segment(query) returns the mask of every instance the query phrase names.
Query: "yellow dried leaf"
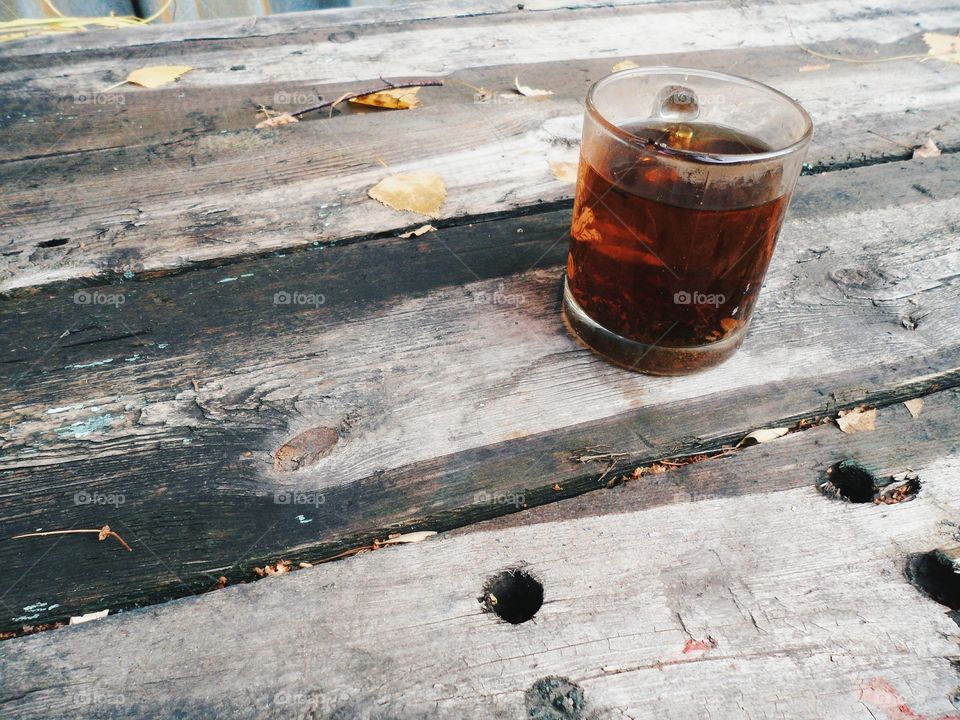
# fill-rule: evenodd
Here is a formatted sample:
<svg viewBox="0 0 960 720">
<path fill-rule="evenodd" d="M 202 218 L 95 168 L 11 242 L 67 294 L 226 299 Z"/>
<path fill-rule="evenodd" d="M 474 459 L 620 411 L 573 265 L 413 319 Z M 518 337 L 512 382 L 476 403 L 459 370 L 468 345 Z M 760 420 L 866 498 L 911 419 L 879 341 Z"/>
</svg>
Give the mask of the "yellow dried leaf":
<svg viewBox="0 0 960 720">
<path fill-rule="evenodd" d="M 402 174 L 389 175 L 376 185 L 368 190 L 368 196 L 394 209 L 410 211 L 436 218 L 439 216 L 439 209 L 446 196 L 446 189 L 442 178 L 436 173 L 420 171 Z"/>
<path fill-rule="evenodd" d="M 420 531 L 392 536 L 380 543 L 381 545 L 396 544 L 405 544 L 421 542 L 427 538 L 436 535 L 437 531 Z"/>
<path fill-rule="evenodd" d="M 941 151 L 932 139 L 928 138 L 926 142 L 922 145 L 917 147 L 913 151 L 912 159 L 918 159 L 936 157 L 941 155 Z"/>
<path fill-rule="evenodd" d="M 549 166 L 556 178 L 564 182 L 575 183 L 577 179 L 577 172 L 578 168 L 577 163 L 562 161 L 550 161 Z"/>
<path fill-rule="evenodd" d="M 418 91 L 422 88 L 418 87 L 389 89 L 352 98 L 348 101 L 352 103 L 389 109 L 412 109 L 419 105 Z"/>
<path fill-rule="evenodd" d="M 830 68 L 830 63 L 824 63 L 822 64 L 807 64 L 800 67 L 798 71 L 802 73 L 809 72 L 813 72 L 822 71 L 826 70 Z"/>
<path fill-rule="evenodd" d="M 748 445 L 763 443 L 783 436 L 789 432 L 789 428 L 783 427 L 771 428 L 757 430 L 750 433 L 743 438 L 738 445 L 738 447 Z"/>
<path fill-rule="evenodd" d="M 923 398 L 913 398 L 915 399 L 908 400 L 903 403 L 913 418 L 917 418 L 922 410 L 924 403 Z"/>
<path fill-rule="evenodd" d="M 931 33 L 929 32 L 924 34 L 924 40 L 929 49 L 928 55 L 933 56 L 940 60 L 960 64 L 960 35 L 951 35 L 940 33 Z"/>
<path fill-rule="evenodd" d="M 256 125 L 256 129 L 281 126 L 299 122 L 298 118 L 288 113 L 284 112 L 272 117 L 267 118 Z"/>
<path fill-rule="evenodd" d="M 172 66 L 152 66 L 139 69 L 132 72 L 126 77 L 126 82 L 136 84 L 148 88 L 156 88 L 174 81 L 194 68 L 188 66 Z"/>
<path fill-rule="evenodd" d="M 623 70 L 635 68 L 640 66 L 632 60 L 624 60 L 614 64 L 612 68 L 612 72 L 618 72 Z"/>
<path fill-rule="evenodd" d="M 874 430 L 877 416 L 877 409 L 856 408 L 851 410 L 841 410 L 838 418 L 836 422 L 838 426 L 844 433 L 851 434 Z"/>
<path fill-rule="evenodd" d="M 553 91 L 542 89 L 537 89 L 521 85 L 520 86 L 518 76 L 515 80 L 515 89 L 522 95 L 530 97 L 548 96 L 553 94 Z"/>
<path fill-rule="evenodd" d="M 400 234 L 399 238 L 407 239 L 413 237 L 418 237 L 428 232 L 435 231 L 437 230 L 433 225 L 425 224 L 413 230 Z"/>
</svg>

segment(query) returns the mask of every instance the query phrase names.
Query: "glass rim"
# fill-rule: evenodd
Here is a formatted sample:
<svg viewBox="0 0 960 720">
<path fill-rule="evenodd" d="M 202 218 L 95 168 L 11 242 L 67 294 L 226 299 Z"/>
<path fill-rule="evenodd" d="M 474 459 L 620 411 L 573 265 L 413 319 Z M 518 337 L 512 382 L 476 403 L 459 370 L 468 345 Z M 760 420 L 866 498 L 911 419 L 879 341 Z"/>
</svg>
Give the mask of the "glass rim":
<svg viewBox="0 0 960 720">
<path fill-rule="evenodd" d="M 668 73 L 680 73 L 710 77 L 714 79 L 748 86 L 784 101 L 799 114 L 804 125 L 804 131 L 797 140 L 784 147 L 757 153 L 743 153 L 731 154 L 709 153 L 674 148 L 658 143 L 651 143 L 654 151 L 681 159 L 702 164 L 730 164 L 753 163 L 786 157 L 803 149 L 812 137 L 813 121 L 800 103 L 779 90 L 758 81 L 743 76 L 704 69 L 678 66 L 659 65 L 625 69 L 611 73 L 594 82 L 589 89 L 585 101 L 586 110 L 602 127 L 613 135 L 639 148 L 636 141 L 644 139 L 625 130 L 608 120 L 596 105 L 595 96 L 600 87 L 616 78 L 640 75 L 650 75 Z M 642 147 L 652 147 L 648 140 Z"/>
</svg>

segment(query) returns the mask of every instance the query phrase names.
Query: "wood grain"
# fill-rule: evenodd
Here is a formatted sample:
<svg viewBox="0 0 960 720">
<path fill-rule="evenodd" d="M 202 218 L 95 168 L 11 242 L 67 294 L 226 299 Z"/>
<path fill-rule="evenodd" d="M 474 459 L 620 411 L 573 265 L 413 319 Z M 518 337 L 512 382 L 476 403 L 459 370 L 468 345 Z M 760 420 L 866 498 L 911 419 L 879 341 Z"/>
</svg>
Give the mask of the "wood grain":
<svg viewBox="0 0 960 720">
<path fill-rule="evenodd" d="M 812 112 L 818 131 L 808 160 L 815 171 L 904 157 L 930 136 L 947 151 L 960 146 L 956 125 L 944 120 L 960 111 L 960 67 L 936 60 L 869 65 L 835 63 L 822 72 L 798 72 L 814 59 L 794 46 L 778 5 L 743 6 L 709 3 L 635 5 L 519 12 L 516 23 L 502 23 L 501 9 L 455 20 L 432 16 L 349 29 L 333 13 L 320 30 L 309 23 L 297 31 L 271 21 L 271 31 L 199 43 L 188 29 L 181 36 L 156 28 L 157 44 L 135 44 L 121 52 L 79 47 L 67 55 L 52 55 L 43 43 L 5 48 L 0 94 L 6 108 L 0 180 L 5 200 L 0 216 L 6 230 L 0 240 L 0 293 L 23 293 L 39 286 L 81 280 L 89 284 L 130 273 L 137 276 L 253 254 L 399 232 L 422 219 L 385 208 L 365 195 L 388 171 L 429 170 L 442 174 L 450 193 L 441 215 L 453 223 L 491 212 L 524 212 L 541 202 L 568 202 L 573 188 L 550 173 L 550 160 L 576 161 L 583 94 L 590 82 L 608 73 L 624 52 L 608 40 L 653 23 L 661 30 L 637 43 L 636 62 L 707 66 L 757 77 L 798 98 Z M 878 57 L 927 52 L 918 29 L 960 27 L 957 9 L 930 1 L 907 9 L 879 6 L 850 19 L 841 0 L 820 0 L 787 6 L 798 37 L 805 43 L 837 42 L 836 52 Z M 445 87 L 423 89 L 424 106 L 412 112 L 348 112 L 266 132 L 253 130 L 258 103 L 287 111 L 378 83 L 383 76 L 445 76 Z M 128 87 L 99 93 L 135 67 L 167 62 L 194 66 L 175 86 L 150 91 Z M 550 98 L 523 99 L 509 89 L 515 78 L 556 91 Z M 329 41 L 340 30 L 357 35 L 351 43 Z M 476 87 L 494 91 L 490 102 L 476 102 Z"/>
<path fill-rule="evenodd" d="M 960 379 L 956 294 L 957 158 L 943 157 L 804 177 L 761 299 L 749 339 L 733 361 L 688 380 L 634 376 L 607 365 L 573 343 L 558 321 L 560 272 L 569 214 L 562 210 L 444 229 L 411 240 L 384 238 L 136 282 L 14 300 L 0 306 L 0 331 L 10 344 L 2 367 L 10 408 L 2 413 L 0 503 L 4 534 L 109 524 L 134 545 L 131 558 L 96 543 L 0 541 L 0 564 L 17 580 L 4 597 L 5 627 L 70 615 L 99 604 L 126 607 L 207 589 L 223 574 L 232 580 L 249 577 L 253 566 L 284 557 L 313 561 L 396 531 L 455 527 L 602 487 L 606 463 L 580 463 L 572 458 L 595 445 L 624 454 L 621 468 L 734 442 L 756 427 L 786 424 L 864 403 L 884 405 L 956 385 Z M 315 304 L 276 303 L 277 293 L 314 295 Z M 287 467 L 291 444 L 311 462 Z"/>
<path fill-rule="evenodd" d="M 182 717 L 184 708 L 206 716 L 372 718 L 546 717 L 583 720 L 778 717 L 800 720 L 824 718 L 955 718 L 957 626 L 942 606 L 919 593 L 903 576 L 907 555 L 952 543 L 960 495 L 954 478 L 960 467 L 955 436 L 957 395 L 951 392 L 929 396 L 917 420 L 902 406 L 881 410 L 875 432 L 846 436 L 833 426 L 822 426 L 590 497 L 590 512 L 582 513 L 584 498 L 554 505 L 555 519 L 522 512 L 513 527 L 488 528 L 375 553 L 96 622 L 1 644 L 0 707 L 8 718 Z M 823 497 L 813 485 L 837 456 L 859 457 L 882 473 L 912 467 L 923 480 L 919 496 L 898 505 L 854 505 Z M 543 584 L 545 600 L 534 620 L 511 626 L 484 612 L 477 599 L 490 576 L 519 565 Z M 568 712 L 549 715 L 540 688 L 556 676 Z M 661 494 L 668 485 L 676 491 L 670 505 L 644 509 L 646 493 Z M 725 488 L 746 484 L 745 495 L 726 497 Z"/>
</svg>

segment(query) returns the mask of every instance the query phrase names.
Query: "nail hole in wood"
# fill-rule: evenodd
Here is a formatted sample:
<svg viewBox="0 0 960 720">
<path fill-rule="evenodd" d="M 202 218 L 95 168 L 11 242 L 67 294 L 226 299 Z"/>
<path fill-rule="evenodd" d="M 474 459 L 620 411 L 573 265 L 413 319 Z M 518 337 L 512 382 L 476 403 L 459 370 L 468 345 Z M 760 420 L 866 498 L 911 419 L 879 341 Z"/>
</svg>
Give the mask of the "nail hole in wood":
<svg viewBox="0 0 960 720">
<path fill-rule="evenodd" d="M 48 248 L 59 247 L 65 245 L 70 240 L 67 238 L 54 238 L 49 240 L 43 241 L 37 243 L 37 247 L 44 248 Z"/>
<path fill-rule="evenodd" d="M 854 460 L 846 459 L 835 464 L 826 471 L 826 479 L 818 486 L 822 493 L 832 498 L 837 498 L 854 503 L 870 503 L 892 505 L 911 500 L 918 495 L 921 485 L 919 476 L 911 472 L 902 473 L 882 480 L 873 475 L 868 469 Z"/>
<path fill-rule="evenodd" d="M 906 577 L 912 585 L 935 601 L 955 611 L 960 610 L 960 575 L 955 570 L 954 562 L 939 551 L 932 551 L 926 553 L 913 555 L 908 557 L 905 570 Z"/>
<path fill-rule="evenodd" d="M 483 587 L 483 593 L 478 599 L 486 611 L 494 613 L 504 621 L 513 624 L 519 624 L 532 619 L 542 606 L 544 597 L 543 585 L 524 569 L 513 568 L 501 572 L 489 578 Z"/>
<path fill-rule="evenodd" d="M 821 491 L 828 496 L 837 497 L 852 503 L 863 503 L 872 502 L 876 494 L 877 480 L 871 472 L 854 460 L 843 460 L 830 467 L 827 471 L 827 480 L 820 485 Z"/>
</svg>

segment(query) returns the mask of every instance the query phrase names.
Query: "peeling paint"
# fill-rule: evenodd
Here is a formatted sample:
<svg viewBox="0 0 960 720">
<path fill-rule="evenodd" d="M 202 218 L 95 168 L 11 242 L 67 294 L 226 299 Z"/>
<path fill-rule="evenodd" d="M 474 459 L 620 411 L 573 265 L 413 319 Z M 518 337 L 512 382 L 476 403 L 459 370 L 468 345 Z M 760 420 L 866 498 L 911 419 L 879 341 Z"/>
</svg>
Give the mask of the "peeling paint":
<svg viewBox="0 0 960 720">
<path fill-rule="evenodd" d="M 109 428 L 117 418 L 108 413 L 90 418 L 84 421 L 78 421 L 67 426 L 59 428 L 56 431 L 59 436 L 64 439 L 79 439 L 86 436 Z"/>
</svg>

